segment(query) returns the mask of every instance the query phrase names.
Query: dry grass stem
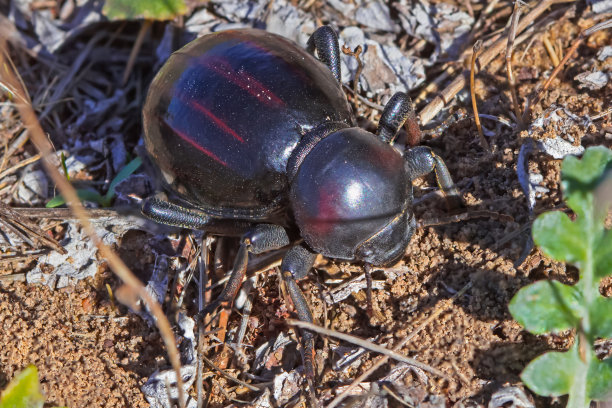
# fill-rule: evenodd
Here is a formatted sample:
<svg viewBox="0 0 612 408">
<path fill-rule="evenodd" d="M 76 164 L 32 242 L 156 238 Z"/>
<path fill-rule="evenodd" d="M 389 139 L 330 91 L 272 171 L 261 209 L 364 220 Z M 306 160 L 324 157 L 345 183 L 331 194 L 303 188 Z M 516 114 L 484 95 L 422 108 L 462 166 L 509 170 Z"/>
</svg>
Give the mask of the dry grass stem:
<svg viewBox="0 0 612 408">
<path fill-rule="evenodd" d="M 11 208 L 11 210 L 22 216 L 37 219 L 64 220 L 77 218 L 70 208 Z M 108 217 L 115 217 L 121 215 L 118 211 L 111 209 L 89 209 L 87 213 L 90 219 Z"/>
<path fill-rule="evenodd" d="M 122 81 L 122 85 L 125 86 L 132 70 L 137 57 L 142 45 L 144 39 L 149 29 L 152 25 L 153 21 L 147 18 L 142 24 L 130 53 L 129 57 L 123 76 Z"/>
<path fill-rule="evenodd" d="M 554 67 L 558 66 L 560 62 L 554 49 L 546 32 L 543 36 L 543 44 L 548 54 L 551 59 L 553 66 Z"/>
<path fill-rule="evenodd" d="M 347 334 L 328 329 L 311 323 L 292 319 L 287 319 L 287 323 L 298 327 L 316 332 L 320 334 L 337 338 L 351 343 L 374 352 L 377 352 L 401 362 L 403 362 L 421 369 L 424 371 L 431 373 L 449 381 L 452 379 L 442 372 L 428 365 L 411 358 L 405 356 L 395 351 L 386 348 L 366 340 Z"/>
<path fill-rule="evenodd" d="M 0 224 L 2 224 L 9 230 L 26 242 L 35 249 L 38 246 L 45 246 L 63 254 L 67 253 L 65 249 L 54 239 L 47 234 L 35 224 L 28 219 L 25 218 L 8 206 L 0 202 Z"/>
<path fill-rule="evenodd" d="M 509 31 L 505 58 L 508 82 L 511 93 L 512 102 L 516 119 L 520 127 L 523 128 L 522 116 L 518 99 L 515 79 L 512 68 L 512 56 L 517 26 L 520 15 L 520 0 L 515 0 L 513 13 L 511 19 L 510 27 Z"/>
<path fill-rule="evenodd" d="M 470 89 L 472 105 L 474 113 L 474 118 L 477 128 L 480 140 L 482 146 L 486 151 L 490 151 L 489 145 L 484 135 L 478 112 L 475 89 L 475 81 L 476 61 L 477 57 L 482 45 L 482 43 L 479 39 L 475 44 L 473 48 L 473 52 L 471 60 L 470 79 Z"/>
<path fill-rule="evenodd" d="M 572 45 L 565 54 L 559 65 L 557 65 L 544 84 L 539 90 L 533 100 L 528 99 L 526 102 L 526 106 L 523 115 L 523 123 L 527 122 L 533 106 L 537 105 L 541 99 L 545 91 L 549 88 L 551 83 L 572 56 L 577 49 L 584 41 L 587 37 L 598 31 L 609 28 L 612 28 L 612 18 L 603 22 L 597 24 L 582 31 Z"/>
<path fill-rule="evenodd" d="M 218 367 L 209 359 L 205 356 L 201 355 L 202 360 L 211 368 L 216 372 L 223 376 L 225 378 L 229 380 L 245 387 L 252 391 L 256 391 L 257 392 L 261 391 L 261 387 L 257 387 L 243 381 L 231 375 L 224 370 Z"/>
<path fill-rule="evenodd" d="M 9 175 L 14 173 L 15 172 L 19 169 L 37 161 L 41 158 L 40 154 L 37 154 L 16 164 L 12 167 L 7 169 L 0 173 L 0 180 Z"/>
<path fill-rule="evenodd" d="M 342 47 L 342 52 L 346 55 L 353 56 L 356 60 L 358 64 L 358 68 L 357 68 L 353 82 L 353 93 L 355 96 L 359 95 L 359 82 L 360 78 L 363 68 L 363 64 L 360 58 L 360 54 L 362 53 L 362 49 L 361 44 L 357 46 L 353 52 L 348 46 L 344 45 Z M 358 104 L 359 98 L 355 98 L 355 106 L 357 110 L 359 108 Z"/>
<path fill-rule="evenodd" d="M 464 295 L 472 285 L 470 281 L 453 296 L 449 299 L 444 300 L 439 303 L 432 314 L 407 336 L 398 343 L 393 349 L 393 351 L 397 352 L 403 348 L 407 343 L 452 305 L 454 300 Z M 350 393 L 352 390 L 364 381 L 373 373 L 386 363 L 390 357 L 387 355 L 383 355 L 376 360 L 373 365 L 354 380 L 349 386 L 345 388 L 343 392 L 335 397 L 326 408 L 334 408 L 340 404 Z"/>
<path fill-rule="evenodd" d="M 56 185 L 68 204 L 79 220 L 84 230 L 98 249 L 102 257 L 106 259 L 110 267 L 134 293 L 138 295 L 146 304 L 155 318 L 163 340 L 166 346 L 169 358 L 177 377 L 177 384 L 180 406 L 184 407 L 186 402 L 182 377 L 180 371 L 180 359 L 172 329 L 160 306 L 147 291 L 138 278 L 134 275 L 120 258 L 105 244 L 99 238 L 89 220 L 87 213 L 79 199 L 75 190 L 66 179 L 58 170 L 52 160 L 54 154 L 36 115 L 30 103 L 19 102 L 15 104 L 20 114 L 22 120 L 29 132 L 32 140 L 42 157 L 42 162 L 49 176 Z M 6 57 L 8 53 L 5 42 L 0 47 L 0 65 L 2 77 L 2 81 L 10 85 L 11 89 L 15 91 L 19 101 L 27 100 L 26 93 Z M 87 46 L 91 46 L 97 41 L 98 35 L 94 36 Z"/>
<path fill-rule="evenodd" d="M 426 106 L 418 113 L 422 124 L 424 125 L 434 118 L 441 109 L 455 97 L 457 93 L 465 87 L 467 78 L 469 73 L 464 71 L 463 74 L 457 77 L 437 96 Z M 540 16 L 551 6 L 558 3 L 564 3 L 568 0 L 544 0 L 533 8 L 533 10 L 524 17 L 517 25 L 516 33 L 521 33 L 536 19 Z M 480 66 L 485 66 L 498 56 L 507 45 L 507 37 L 502 37 L 493 43 L 479 58 Z"/>
</svg>

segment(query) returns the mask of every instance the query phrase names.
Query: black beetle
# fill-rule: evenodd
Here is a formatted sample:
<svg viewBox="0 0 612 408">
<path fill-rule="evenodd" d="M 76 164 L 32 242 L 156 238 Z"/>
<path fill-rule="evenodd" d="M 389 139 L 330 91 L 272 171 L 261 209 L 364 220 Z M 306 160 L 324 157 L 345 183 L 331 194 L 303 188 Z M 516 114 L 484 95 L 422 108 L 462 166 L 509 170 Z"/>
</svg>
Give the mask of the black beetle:
<svg viewBox="0 0 612 408">
<path fill-rule="evenodd" d="M 321 26 L 310 38 L 307 52 L 285 38 L 260 30 L 247 29 L 218 32 L 197 39 L 173 54 L 161 69 L 151 84 L 143 111 L 146 148 L 166 184 L 178 199 L 174 204 L 151 197 L 143 202 L 142 213 L 159 223 L 204 230 L 211 234 L 243 236 L 230 279 L 220 296 L 205 309 L 231 305 L 244 277 L 249 253 L 257 254 L 291 245 L 282 262 L 282 274 L 300 320 L 312 322 L 311 312 L 295 280 L 306 276 L 318 253 L 327 257 L 379 266 L 391 265 L 402 257 L 416 226 L 412 205 L 412 180 L 434 170 L 439 184 L 450 201 L 460 202 L 459 195 L 442 160 L 427 147 L 415 147 L 402 153 L 391 145 L 404 122 L 418 130 L 418 124 L 409 96 L 397 92 L 385 106 L 376 135 L 355 126 L 355 121 L 340 84 L 340 55 L 337 35 L 329 26 Z M 314 336 L 306 331 L 303 336 L 306 373 L 311 379 L 314 375 Z"/>
</svg>

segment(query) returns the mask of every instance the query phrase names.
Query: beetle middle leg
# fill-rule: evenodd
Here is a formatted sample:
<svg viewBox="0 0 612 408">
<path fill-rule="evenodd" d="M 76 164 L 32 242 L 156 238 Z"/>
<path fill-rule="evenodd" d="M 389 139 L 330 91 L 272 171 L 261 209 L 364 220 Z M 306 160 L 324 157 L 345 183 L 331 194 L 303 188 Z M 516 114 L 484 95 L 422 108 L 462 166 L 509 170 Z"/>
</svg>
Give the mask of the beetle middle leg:
<svg viewBox="0 0 612 408">
<path fill-rule="evenodd" d="M 336 32 L 329 26 L 324 25 L 316 29 L 307 42 L 307 51 L 313 54 L 316 49 L 317 53 L 317 56 L 319 60 L 329 67 L 333 75 L 340 84 L 341 80 L 341 69 L 339 44 Z"/>
<path fill-rule="evenodd" d="M 413 103 L 408 95 L 402 92 L 397 92 L 391 98 L 385 106 L 383 112 L 379 121 L 379 125 L 376 134 L 384 142 L 392 144 L 402 126 L 406 123 L 408 134 L 408 140 L 416 144 L 421 138 L 421 132 L 418 120 L 415 112 Z"/>
<path fill-rule="evenodd" d="M 222 292 L 217 299 L 205 307 L 200 314 L 202 316 L 210 313 L 218 307 L 230 308 L 238 292 L 246 272 L 249 253 L 259 254 L 281 248 L 290 244 L 290 239 L 283 227 L 271 224 L 258 224 L 242 237 L 241 244 L 235 259 L 231 275 Z M 292 301 L 297 312 L 298 320 L 313 322 L 312 314 L 305 298 L 295 281 L 304 277 L 313 265 L 317 255 L 302 245 L 298 245 L 291 248 L 284 257 L 281 265 L 282 275 Z M 303 359 L 307 377 L 314 378 L 314 334 L 304 330 L 302 337 L 304 350 Z"/>
</svg>

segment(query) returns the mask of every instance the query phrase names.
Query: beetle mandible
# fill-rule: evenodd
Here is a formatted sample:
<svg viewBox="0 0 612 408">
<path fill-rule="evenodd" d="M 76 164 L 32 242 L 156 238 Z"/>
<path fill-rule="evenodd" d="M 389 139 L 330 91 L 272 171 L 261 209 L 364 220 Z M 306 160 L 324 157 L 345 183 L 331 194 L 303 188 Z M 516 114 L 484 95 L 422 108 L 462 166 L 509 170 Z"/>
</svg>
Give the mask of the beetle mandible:
<svg viewBox="0 0 612 408">
<path fill-rule="evenodd" d="M 317 253 L 332 258 L 380 266 L 392 265 L 402 257 L 416 227 L 412 204 L 412 180 L 434 170 L 439 185 L 449 201 L 461 202 L 460 196 L 443 161 L 427 147 L 416 147 L 401 153 L 391 145 L 403 123 L 419 128 L 412 103 L 406 93 L 396 92 L 385 106 L 375 135 L 358 127 L 340 84 L 340 57 L 337 34 L 327 25 L 314 31 L 305 50 L 285 38 L 261 30 L 249 29 L 223 31 L 204 36 L 186 45 L 170 57 L 151 83 L 143 111 L 146 149 L 167 187 L 177 197 L 174 202 L 149 197 L 142 204 L 142 213 L 158 223 L 203 230 L 211 234 L 242 236 L 229 281 L 218 298 L 204 310 L 211 311 L 218 306 L 230 307 L 244 278 L 249 253 L 256 254 L 290 246 L 281 263 L 282 275 L 300 320 L 312 322 L 312 315 L 296 280 L 304 277 L 313 265 Z M 314 335 L 304 331 L 304 364 L 308 377 L 314 377 Z"/>
</svg>

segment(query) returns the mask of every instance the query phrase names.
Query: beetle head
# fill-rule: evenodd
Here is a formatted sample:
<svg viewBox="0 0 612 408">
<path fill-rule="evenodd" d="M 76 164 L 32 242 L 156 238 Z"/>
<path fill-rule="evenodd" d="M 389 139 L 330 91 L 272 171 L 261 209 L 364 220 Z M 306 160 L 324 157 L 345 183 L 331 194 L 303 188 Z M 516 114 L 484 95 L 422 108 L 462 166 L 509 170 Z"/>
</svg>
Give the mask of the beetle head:
<svg viewBox="0 0 612 408">
<path fill-rule="evenodd" d="M 415 222 L 411 207 L 412 197 L 412 185 L 405 171 L 404 160 L 400 153 L 392 147 L 366 131 L 358 128 L 346 128 L 334 131 L 317 142 L 306 154 L 292 178 L 290 197 L 294 218 L 306 243 L 314 250 L 328 257 L 351 260 L 360 260 L 376 265 L 387 265 L 396 261 L 402 256 L 415 228 Z"/>
</svg>

